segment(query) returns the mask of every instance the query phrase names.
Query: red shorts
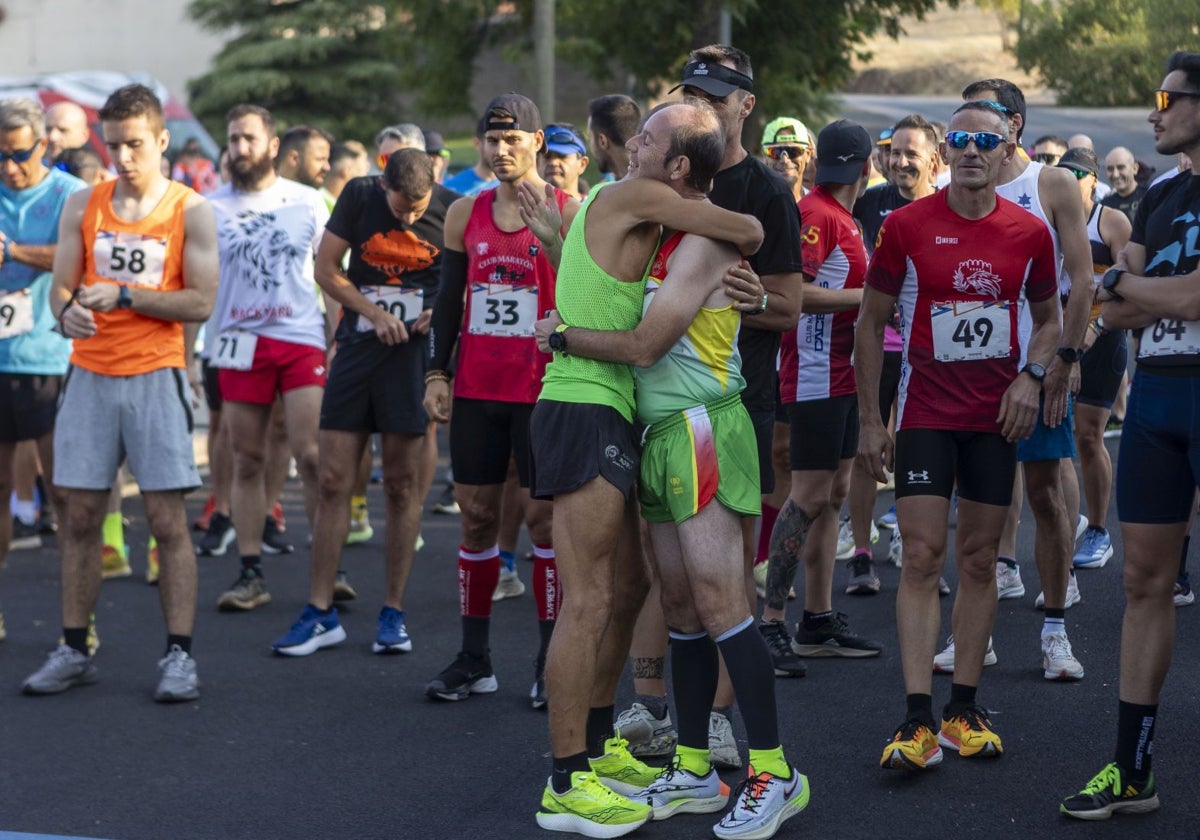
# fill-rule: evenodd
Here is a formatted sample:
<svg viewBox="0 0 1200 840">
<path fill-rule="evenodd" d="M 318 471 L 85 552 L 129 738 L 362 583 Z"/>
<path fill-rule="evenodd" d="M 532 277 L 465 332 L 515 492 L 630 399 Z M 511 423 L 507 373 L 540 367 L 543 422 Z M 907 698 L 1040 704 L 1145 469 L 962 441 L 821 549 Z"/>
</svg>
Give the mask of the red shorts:
<svg viewBox="0 0 1200 840">
<path fill-rule="evenodd" d="M 225 368 L 219 369 L 219 387 L 223 401 L 270 405 L 278 394 L 310 386 L 325 387 L 327 353 L 322 349 L 308 345 L 292 343 L 258 336 L 251 370 L 236 370 Z"/>
</svg>

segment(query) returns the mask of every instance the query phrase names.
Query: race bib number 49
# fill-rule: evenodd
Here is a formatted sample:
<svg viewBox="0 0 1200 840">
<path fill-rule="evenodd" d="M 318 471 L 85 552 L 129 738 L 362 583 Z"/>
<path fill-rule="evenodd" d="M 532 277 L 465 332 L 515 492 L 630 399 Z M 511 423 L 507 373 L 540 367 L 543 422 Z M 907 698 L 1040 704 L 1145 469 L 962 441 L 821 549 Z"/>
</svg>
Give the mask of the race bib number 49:
<svg viewBox="0 0 1200 840">
<path fill-rule="evenodd" d="M 32 298 L 26 290 L 20 290 L 0 296 L 0 340 L 11 338 L 30 332 L 34 325 Z"/>
<path fill-rule="evenodd" d="M 165 261 L 167 250 L 167 240 L 131 233 L 100 231 L 96 234 L 93 249 L 96 274 L 100 277 L 119 282 L 150 288 L 159 288 L 163 285 Z"/>
<path fill-rule="evenodd" d="M 398 320 L 410 324 L 420 315 L 423 305 L 423 290 L 405 288 L 398 286 L 379 286 L 375 287 L 363 287 L 359 290 L 372 304 L 389 313 Z M 373 332 L 375 328 L 372 322 L 367 318 L 359 316 L 357 327 L 358 332 Z"/>
<path fill-rule="evenodd" d="M 934 360 L 944 362 L 953 362 L 1008 358 L 1013 355 L 1011 336 L 1011 301 L 972 301 L 968 302 L 941 302 L 931 304 L 931 324 Z"/>
<path fill-rule="evenodd" d="M 1200 322 L 1166 319 L 1159 319 L 1151 326 L 1145 328 L 1142 332 L 1139 351 L 1139 358 L 1200 354 Z"/>
<path fill-rule="evenodd" d="M 511 337 L 531 337 L 537 317 L 538 295 L 536 286 L 490 283 L 472 284 L 471 290 L 470 313 L 468 332 L 472 334 Z"/>
</svg>

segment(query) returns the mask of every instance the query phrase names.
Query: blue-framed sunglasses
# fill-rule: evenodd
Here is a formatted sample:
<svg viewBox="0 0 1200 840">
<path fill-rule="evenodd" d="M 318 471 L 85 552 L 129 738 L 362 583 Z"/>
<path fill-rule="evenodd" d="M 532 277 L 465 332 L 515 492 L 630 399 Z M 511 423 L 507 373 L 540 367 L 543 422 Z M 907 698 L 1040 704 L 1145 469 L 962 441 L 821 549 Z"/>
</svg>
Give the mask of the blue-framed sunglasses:
<svg viewBox="0 0 1200 840">
<path fill-rule="evenodd" d="M 980 151 L 990 151 L 995 149 L 1006 140 L 1002 135 L 992 132 L 981 132 L 949 131 L 945 139 L 948 146 L 955 149 L 965 149 L 972 140 Z"/>
</svg>

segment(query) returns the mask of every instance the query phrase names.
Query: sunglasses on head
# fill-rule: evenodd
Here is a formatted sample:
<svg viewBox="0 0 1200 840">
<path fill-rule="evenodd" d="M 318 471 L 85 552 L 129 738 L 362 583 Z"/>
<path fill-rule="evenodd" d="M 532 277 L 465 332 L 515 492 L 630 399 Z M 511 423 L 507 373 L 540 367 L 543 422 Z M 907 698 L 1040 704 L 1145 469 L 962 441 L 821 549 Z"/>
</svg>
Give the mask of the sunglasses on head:
<svg viewBox="0 0 1200 840">
<path fill-rule="evenodd" d="M 1200 93 L 1193 92 L 1164 90 L 1160 89 L 1155 91 L 1155 107 L 1158 112 L 1165 112 L 1174 104 L 1181 99 L 1186 98 L 1200 99 Z"/>
<path fill-rule="evenodd" d="M 555 131 L 545 134 L 545 140 L 547 144 L 551 143 L 556 145 L 565 146 L 582 147 L 582 140 L 572 133 L 565 131 Z"/>
<path fill-rule="evenodd" d="M 1005 139 L 1002 135 L 992 132 L 979 132 L 951 131 L 946 134 L 946 143 L 950 148 L 959 149 L 965 149 L 972 140 L 980 151 L 990 151 L 996 149 Z"/>
<path fill-rule="evenodd" d="M 786 157 L 793 161 L 799 160 L 805 154 L 805 147 L 799 146 L 788 146 L 778 145 L 766 148 L 766 153 L 772 160 L 781 161 Z"/>
<path fill-rule="evenodd" d="M 987 106 L 1007 116 L 1011 115 L 1012 111 L 1007 107 L 1000 103 L 994 100 L 977 100 L 982 104 Z"/>
<path fill-rule="evenodd" d="M 20 164 L 26 163 L 33 155 L 37 149 L 40 141 L 29 148 L 25 150 L 14 151 L 10 153 L 0 152 L 0 163 L 5 163 L 11 160 L 15 163 Z"/>
</svg>

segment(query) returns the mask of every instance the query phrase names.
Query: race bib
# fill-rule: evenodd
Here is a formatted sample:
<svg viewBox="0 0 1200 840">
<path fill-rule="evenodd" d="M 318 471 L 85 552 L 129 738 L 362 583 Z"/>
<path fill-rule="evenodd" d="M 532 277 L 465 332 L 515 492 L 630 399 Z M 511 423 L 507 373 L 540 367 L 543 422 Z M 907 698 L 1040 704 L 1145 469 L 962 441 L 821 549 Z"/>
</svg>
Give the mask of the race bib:
<svg viewBox="0 0 1200 840">
<path fill-rule="evenodd" d="M 33 329 L 34 323 L 32 298 L 26 290 L 20 290 L 0 296 L 0 340 L 12 338 L 29 332 Z"/>
<path fill-rule="evenodd" d="M 375 306 L 388 312 L 399 321 L 409 325 L 420 315 L 423 307 L 423 290 L 406 288 L 398 286 L 379 286 L 375 287 L 362 287 L 359 291 Z M 357 320 L 357 332 L 374 332 L 374 325 L 366 318 L 359 316 Z"/>
<path fill-rule="evenodd" d="M 953 362 L 1008 358 L 1014 354 L 1011 339 L 1011 301 L 985 301 L 957 302 L 952 301 L 931 303 L 931 326 L 935 361 Z"/>
<path fill-rule="evenodd" d="M 101 230 L 96 233 L 93 248 L 93 254 L 97 276 L 118 282 L 151 288 L 160 288 L 163 283 L 168 240 L 131 233 L 117 233 Z"/>
<path fill-rule="evenodd" d="M 1151 326 L 1145 328 L 1142 332 L 1138 357 L 1145 358 L 1180 355 L 1200 354 L 1200 322 L 1166 319 L 1159 319 Z"/>
<path fill-rule="evenodd" d="M 537 319 L 538 295 L 536 286 L 492 283 L 472 284 L 468 330 L 471 334 L 507 337 L 533 337 L 534 325 Z"/>
<path fill-rule="evenodd" d="M 218 336 L 215 356 L 209 361 L 212 367 L 243 371 L 250 370 L 253 363 L 257 341 L 257 334 L 238 330 L 227 330 Z"/>
</svg>

